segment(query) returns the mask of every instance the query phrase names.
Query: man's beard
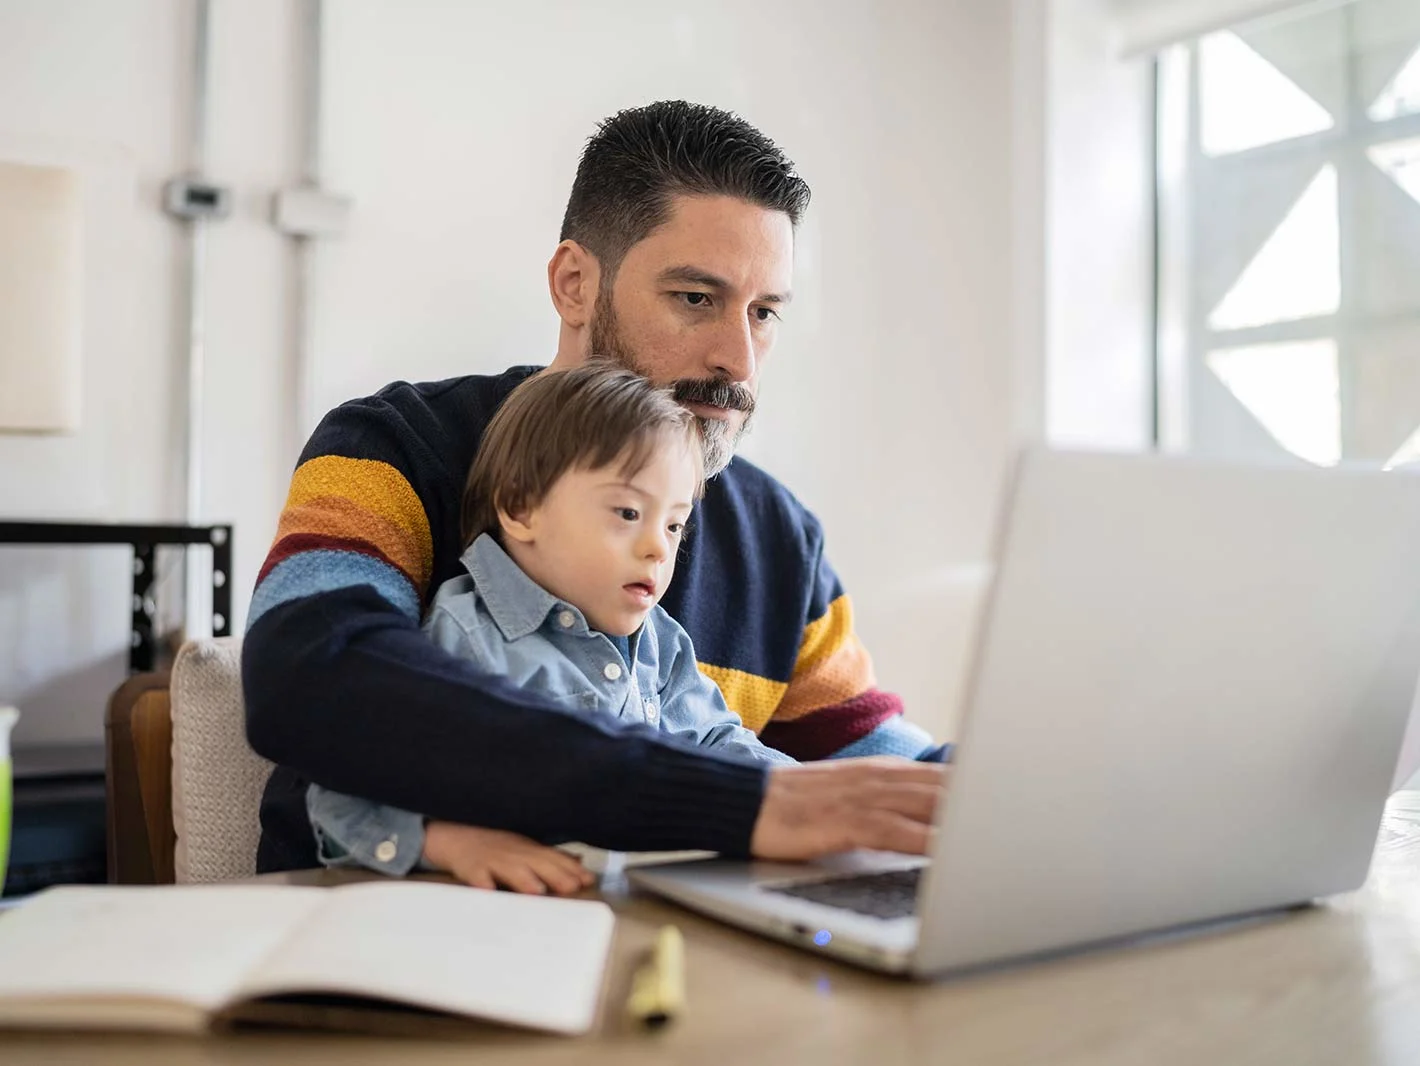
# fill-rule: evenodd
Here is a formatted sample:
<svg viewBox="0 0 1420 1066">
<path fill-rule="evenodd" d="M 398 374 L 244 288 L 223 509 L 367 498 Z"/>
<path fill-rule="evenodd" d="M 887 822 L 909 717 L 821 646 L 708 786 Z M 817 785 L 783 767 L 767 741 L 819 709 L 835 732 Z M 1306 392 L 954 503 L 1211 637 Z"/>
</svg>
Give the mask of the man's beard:
<svg viewBox="0 0 1420 1066">
<path fill-rule="evenodd" d="M 729 465 L 740 440 L 749 429 L 755 408 L 755 396 L 746 386 L 719 378 L 687 378 L 674 381 L 670 385 L 674 399 L 681 404 L 695 403 L 745 412 L 745 420 L 736 431 L 727 421 L 695 416 L 701 437 L 706 477 L 714 477 Z M 609 294 L 604 292 L 597 301 L 590 332 L 590 351 L 593 356 L 606 358 L 645 377 L 649 376 L 634 352 L 623 340 Z"/>
</svg>

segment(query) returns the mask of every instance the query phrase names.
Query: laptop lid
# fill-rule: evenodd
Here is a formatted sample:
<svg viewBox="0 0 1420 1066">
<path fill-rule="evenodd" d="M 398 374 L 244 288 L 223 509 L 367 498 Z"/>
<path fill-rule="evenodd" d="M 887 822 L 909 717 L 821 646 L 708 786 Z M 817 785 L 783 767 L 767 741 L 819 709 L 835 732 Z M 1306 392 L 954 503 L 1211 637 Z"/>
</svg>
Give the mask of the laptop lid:
<svg viewBox="0 0 1420 1066">
<path fill-rule="evenodd" d="M 1365 876 L 1420 667 L 1420 478 L 1404 472 L 1228 464 L 1191 459 L 1029 451 L 1020 460 L 999 540 L 998 567 L 978 642 L 954 776 L 938 814 L 937 850 L 923 887 L 917 972 L 928 973 L 1308 900 L 1357 886 Z"/>
</svg>

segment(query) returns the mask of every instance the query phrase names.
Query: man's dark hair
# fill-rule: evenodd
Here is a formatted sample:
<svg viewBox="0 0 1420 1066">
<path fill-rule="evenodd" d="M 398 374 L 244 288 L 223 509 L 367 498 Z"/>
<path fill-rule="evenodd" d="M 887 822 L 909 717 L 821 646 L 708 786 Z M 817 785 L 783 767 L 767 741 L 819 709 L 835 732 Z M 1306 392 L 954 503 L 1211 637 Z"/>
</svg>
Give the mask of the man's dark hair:
<svg viewBox="0 0 1420 1066">
<path fill-rule="evenodd" d="M 808 204 L 811 191 L 779 146 L 739 116 L 716 108 L 680 101 L 662 101 L 622 111 L 603 121 L 583 151 L 564 218 L 560 239 L 576 241 L 595 255 L 603 268 L 603 285 L 614 275 L 627 251 L 668 218 L 671 198 L 677 195 L 725 195 L 787 214 L 796 227 Z"/>
</svg>

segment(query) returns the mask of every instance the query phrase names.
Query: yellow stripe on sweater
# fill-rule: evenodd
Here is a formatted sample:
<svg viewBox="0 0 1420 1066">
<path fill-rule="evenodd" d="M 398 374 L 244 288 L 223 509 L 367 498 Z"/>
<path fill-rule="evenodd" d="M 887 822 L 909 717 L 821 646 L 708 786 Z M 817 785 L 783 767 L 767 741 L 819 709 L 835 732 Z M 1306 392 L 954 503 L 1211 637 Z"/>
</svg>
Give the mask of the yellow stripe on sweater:
<svg viewBox="0 0 1420 1066">
<path fill-rule="evenodd" d="M 757 733 L 772 719 L 785 722 L 801 718 L 819 709 L 852 699 L 877 684 L 871 657 L 854 633 L 851 600 L 845 594 L 832 601 L 824 615 L 805 627 L 792 679 L 787 684 L 735 669 L 701 663 L 698 668 L 719 687 L 729 708 L 739 716 L 746 727 Z"/>
<path fill-rule="evenodd" d="M 853 632 L 853 615 L 851 602 L 845 593 L 833 600 L 825 614 L 805 627 L 795 666 L 795 675 L 807 670 L 833 655 Z"/>
<path fill-rule="evenodd" d="M 730 709 L 740 717 L 745 727 L 757 733 L 769 722 L 788 688 L 787 684 L 735 669 L 702 663 L 697 664 L 701 672 L 717 685 Z"/>
<path fill-rule="evenodd" d="M 287 511 L 304 511 L 310 519 L 320 515 L 313 524 L 319 528 L 308 528 L 298 520 L 296 529 L 286 530 L 360 539 L 362 530 L 349 527 L 342 521 L 327 521 L 336 517 L 337 508 L 308 510 L 305 505 L 322 498 L 335 497 L 347 500 L 401 531 L 408 537 L 407 549 L 418 561 L 417 572 L 410 575 L 420 587 L 426 587 L 432 572 L 433 549 L 431 532 L 423 505 L 405 477 L 393 466 L 384 462 L 335 456 L 318 456 L 300 465 L 293 476 L 286 504 Z"/>
<path fill-rule="evenodd" d="M 845 593 L 832 601 L 824 615 L 806 626 L 788 692 L 774 711 L 776 720 L 785 722 L 804 717 L 822 708 L 852 699 L 875 685 L 876 681 L 871 657 L 854 632 L 852 604 Z"/>
</svg>

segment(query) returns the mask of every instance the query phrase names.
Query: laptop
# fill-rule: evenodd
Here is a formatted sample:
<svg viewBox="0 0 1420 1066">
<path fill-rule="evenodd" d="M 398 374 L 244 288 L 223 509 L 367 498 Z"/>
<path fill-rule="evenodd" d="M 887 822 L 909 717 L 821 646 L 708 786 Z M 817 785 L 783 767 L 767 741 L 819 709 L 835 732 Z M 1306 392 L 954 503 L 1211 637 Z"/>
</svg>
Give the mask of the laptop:
<svg viewBox="0 0 1420 1066">
<path fill-rule="evenodd" d="M 1420 672 L 1420 477 L 1404 472 L 1231 464 L 1189 458 L 1036 452 L 1019 458 L 998 529 L 995 570 L 972 658 L 953 769 L 939 802 L 930 859 L 858 851 L 809 864 L 712 860 L 633 869 L 632 883 L 706 915 L 867 967 L 917 976 L 939 975 L 1300 905 L 1360 886 L 1366 876 Z"/>
</svg>

